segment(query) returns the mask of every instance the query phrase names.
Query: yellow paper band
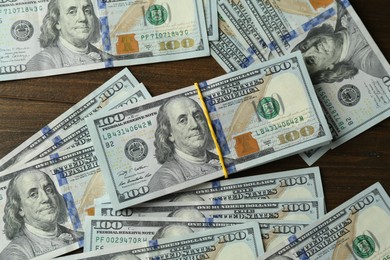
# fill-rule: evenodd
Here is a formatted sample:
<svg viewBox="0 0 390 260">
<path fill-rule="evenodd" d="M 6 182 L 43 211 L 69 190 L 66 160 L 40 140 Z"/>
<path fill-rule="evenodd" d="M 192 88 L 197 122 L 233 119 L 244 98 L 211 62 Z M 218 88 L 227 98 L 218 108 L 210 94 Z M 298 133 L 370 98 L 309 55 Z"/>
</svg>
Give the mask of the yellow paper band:
<svg viewBox="0 0 390 260">
<path fill-rule="evenodd" d="M 214 142 L 216 149 L 222 168 L 225 178 L 228 178 L 228 172 L 225 166 L 223 157 L 222 152 L 217 141 L 217 138 L 215 134 L 207 108 L 206 104 L 205 103 L 199 86 L 198 83 L 194 83 L 195 87 L 197 90 L 199 98 L 201 102 L 202 107 L 204 111 L 204 114 L 206 118 L 208 126 L 210 130 L 212 138 Z"/>
</svg>

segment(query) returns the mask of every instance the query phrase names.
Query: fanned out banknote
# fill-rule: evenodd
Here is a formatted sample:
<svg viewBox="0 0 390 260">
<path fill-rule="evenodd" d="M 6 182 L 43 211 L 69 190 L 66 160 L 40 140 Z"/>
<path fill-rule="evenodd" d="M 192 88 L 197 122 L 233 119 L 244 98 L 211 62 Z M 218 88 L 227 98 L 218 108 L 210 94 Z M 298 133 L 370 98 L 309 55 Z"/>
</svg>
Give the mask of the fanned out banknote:
<svg viewBox="0 0 390 260">
<path fill-rule="evenodd" d="M 330 259 L 334 260 L 345 259 L 365 259 L 369 260 L 374 259 L 386 259 L 390 258 L 390 241 L 389 237 L 390 227 L 390 199 L 380 184 L 376 183 L 328 213 L 324 217 L 308 226 L 286 239 L 276 247 L 258 259 Z"/>
<path fill-rule="evenodd" d="M 0 55 L 1 59 L 0 76 L 0 81 L 63 74 L 112 67 L 187 59 L 211 55 L 210 54 L 203 1 L 189 0 L 149 0 L 139 1 L 135 0 L 113 1 L 86 0 L 77 4 L 67 1 L 57 5 L 54 0 L 40 2 L 24 0 L 0 2 L 0 24 L 2 29 L 0 33 Z M 210 33 L 215 33 L 216 14 L 214 1 L 207 0 L 206 12 L 208 16 Z M 74 32 L 69 29 L 65 23 L 78 22 Z M 68 10 L 72 10 L 72 16 L 68 14 Z M 59 20 L 58 15 L 65 18 Z"/>
<path fill-rule="evenodd" d="M 199 98 L 196 89 L 192 86 L 155 97 L 134 108 L 91 117 L 86 120 L 104 176 L 111 200 L 116 209 L 127 207 L 214 179 L 222 176 L 221 163 L 210 137 L 203 111 L 199 104 Z M 304 151 L 310 148 L 325 144 L 330 141 L 331 135 L 299 52 L 264 63 L 251 69 L 242 70 L 200 83 L 200 87 L 224 160 L 228 172 L 233 173 Z M 169 120 L 171 128 L 166 125 Z"/>
<path fill-rule="evenodd" d="M 309 168 L 300 169 L 278 172 L 244 177 L 232 178 L 200 184 L 164 197 L 157 200 L 160 202 L 169 202 L 199 200 L 214 202 L 223 201 L 238 201 L 250 199 L 297 199 L 324 198 L 324 195 L 319 167 L 311 167 Z"/>
<path fill-rule="evenodd" d="M 139 83 L 126 67 L 116 75 L 80 101 L 44 127 L 0 160 L 0 171 L 2 171 L 28 161 L 26 158 L 34 158 L 29 156 L 33 154 L 44 143 L 51 142 L 51 145 L 56 145 L 62 142 L 60 135 L 66 132 L 73 126 L 83 122 L 83 119 L 95 113 L 111 103 L 117 98 L 125 98 L 129 95 L 133 94 L 135 88 Z"/>
<path fill-rule="evenodd" d="M 173 237 L 206 230 L 240 224 L 247 222 L 246 220 L 226 220 L 210 218 L 203 221 L 197 220 L 185 220 L 177 218 L 149 218 L 95 216 L 86 218 L 85 227 L 84 252 L 106 249 L 110 247 L 122 245 L 133 245 L 157 239 Z M 295 222 L 297 221 L 269 220 L 258 221 L 259 223 L 262 239 L 265 251 L 270 249 L 284 238 L 294 234 L 311 223 L 307 221 Z"/>
<path fill-rule="evenodd" d="M 313 221 L 319 219 L 325 213 L 324 203 L 322 199 L 281 200 L 263 200 L 259 199 L 245 200 L 234 202 L 224 202 L 212 203 L 194 199 L 193 201 L 179 202 L 152 202 L 144 203 L 131 207 L 116 211 L 113 208 L 111 204 L 101 204 L 95 205 L 95 216 L 106 216 L 151 217 L 176 217 L 191 220 L 203 220 L 206 218 L 234 219 L 247 220 L 277 220 L 300 221 Z"/>
<path fill-rule="evenodd" d="M 63 260 L 70 259 L 125 259 L 133 260 L 138 259 L 146 260 L 155 259 L 196 259 L 235 260 L 239 258 L 250 260 L 255 259 L 264 253 L 259 224 L 255 222 L 235 225 L 198 232 L 176 237 L 151 240 L 145 243 L 139 245 L 129 246 L 121 246 L 109 248 L 102 250 L 73 255 L 59 259 Z"/>
</svg>

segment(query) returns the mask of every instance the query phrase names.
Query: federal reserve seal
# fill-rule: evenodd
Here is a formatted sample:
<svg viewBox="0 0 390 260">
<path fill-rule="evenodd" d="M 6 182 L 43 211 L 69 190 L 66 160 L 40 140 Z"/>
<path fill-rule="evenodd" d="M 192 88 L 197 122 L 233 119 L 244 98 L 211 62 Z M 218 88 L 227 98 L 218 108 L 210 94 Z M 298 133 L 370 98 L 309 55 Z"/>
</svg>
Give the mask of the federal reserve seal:
<svg viewBox="0 0 390 260">
<path fill-rule="evenodd" d="M 356 237 L 353 242 L 353 252 L 361 258 L 367 258 L 371 256 L 375 251 L 375 244 L 374 240 L 370 237 L 366 235 L 361 235 L 357 237 Z"/>
<path fill-rule="evenodd" d="M 257 111 L 258 115 L 266 119 L 270 119 L 274 118 L 278 115 L 280 110 L 280 106 L 279 102 L 275 99 L 271 97 L 263 97 L 258 104 L 257 109 Z"/>
<path fill-rule="evenodd" d="M 16 21 L 11 27 L 11 34 L 14 39 L 18 41 L 25 41 L 29 40 L 32 36 L 34 32 L 34 29 L 32 25 L 29 21 L 23 20 L 18 20 L 20 21 Z"/>
<path fill-rule="evenodd" d="M 148 152 L 148 148 L 147 144 L 143 140 L 138 138 L 134 138 L 134 139 L 129 140 L 125 146 L 125 154 L 128 159 L 135 162 L 141 161 L 147 156 Z"/>
<path fill-rule="evenodd" d="M 149 7 L 146 13 L 146 17 L 149 22 L 153 25 L 160 25 L 165 23 L 165 22 L 168 18 L 168 11 L 161 5 L 153 5 Z"/>
<path fill-rule="evenodd" d="M 342 86 L 338 92 L 338 98 L 341 104 L 342 104 L 345 106 L 354 106 L 359 103 L 359 102 L 361 98 L 361 93 L 359 89 L 356 86 L 349 84 Z"/>
</svg>

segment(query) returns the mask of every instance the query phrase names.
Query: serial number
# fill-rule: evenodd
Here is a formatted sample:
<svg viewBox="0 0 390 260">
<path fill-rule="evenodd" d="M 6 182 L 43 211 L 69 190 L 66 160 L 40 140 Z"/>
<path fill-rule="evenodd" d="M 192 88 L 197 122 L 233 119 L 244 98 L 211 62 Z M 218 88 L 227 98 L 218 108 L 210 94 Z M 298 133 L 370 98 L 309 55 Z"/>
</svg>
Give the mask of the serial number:
<svg viewBox="0 0 390 260">
<path fill-rule="evenodd" d="M 0 9 L 0 14 L 8 15 L 13 14 L 27 13 L 34 12 L 43 11 L 43 6 L 41 5 L 37 6 L 23 7 L 18 7 L 8 8 Z"/>
<path fill-rule="evenodd" d="M 105 240 L 106 243 L 116 244 L 131 243 L 137 244 L 138 243 L 146 242 L 147 240 L 146 238 L 142 238 L 130 237 L 129 238 L 125 237 L 106 237 Z"/>
<path fill-rule="evenodd" d="M 106 140 L 110 139 L 113 137 L 118 137 L 138 130 L 148 128 L 146 127 L 152 126 L 152 122 L 150 121 L 145 122 L 136 124 L 135 124 L 128 126 L 125 128 L 120 129 L 114 132 L 108 133 L 107 132 L 104 136 L 103 134 L 103 139 Z"/>
<path fill-rule="evenodd" d="M 178 31 L 167 32 L 163 32 L 157 33 L 159 32 L 154 33 L 144 34 L 141 35 L 141 40 L 149 40 L 160 39 L 177 37 L 186 36 L 190 34 L 188 30 L 180 30 Z"/>
</svg>

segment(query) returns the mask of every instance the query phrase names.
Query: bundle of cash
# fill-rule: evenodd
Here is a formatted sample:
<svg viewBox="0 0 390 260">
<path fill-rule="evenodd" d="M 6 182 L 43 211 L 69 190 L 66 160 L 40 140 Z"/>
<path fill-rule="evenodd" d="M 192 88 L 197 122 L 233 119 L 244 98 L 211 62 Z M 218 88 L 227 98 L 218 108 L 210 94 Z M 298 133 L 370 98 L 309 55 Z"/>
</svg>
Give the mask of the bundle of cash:
<svg viewBox="0 0 390 260">
<path fill-rule="evenodd" d="M 210 55 L 208 37 L 215 40 L 218 36 L 216 5 L 215 1 L 207 0 L 202 1 L 192 0 L 150 0 L 138 1 L 134 0 L 114 1 L 87 0 L 77 1 L 53 0 L 40 2 L 25 0 L 17 1 L 0 1 L 0 23 L 2 29 L 0 33 L 0 81 L 53 75 L 113 67 L 195 58 Z"/>
<path fill-rule="evenodd" d="M 218 0 L 218 7 L 220 36 L 219 40 L 211 43 L 211 54 L 222 67 L 228 72 L 254 66 L 258 63 L 296 51 L 301 51 L 332 133 L 333 139 L 332 143 L 326 146 L 306 151 L 300 155 L 310 166 L 330 149 L 337 147 L 390 116 L 389 94 L 390 66 L 348 0 L 328 0 L 324 1 L 306 0 L 242 0 L 238 1 Z"/>
<path fill-rule="evenodd" d="M 124 208 L 199 184 L 222 176 L 221 161 L 216 154 L 219 150 L 223 156 L 223 160 L 229 174 L 231 174 L 303 151 L 330 142 L 331 135 L 300 54 L 293 53 L 253 68 L 232 73 L 200 83 L 201 92 L 208 111 L 202 111 L 197 91 L 192 86 L 158 96 L 129 109 L 120 109 L 89 117 L 86 121 L 114 209 Z M 217 146 L 212 140 L 204 114 L 209 115 L 217 138 Z"/>
</svg>

